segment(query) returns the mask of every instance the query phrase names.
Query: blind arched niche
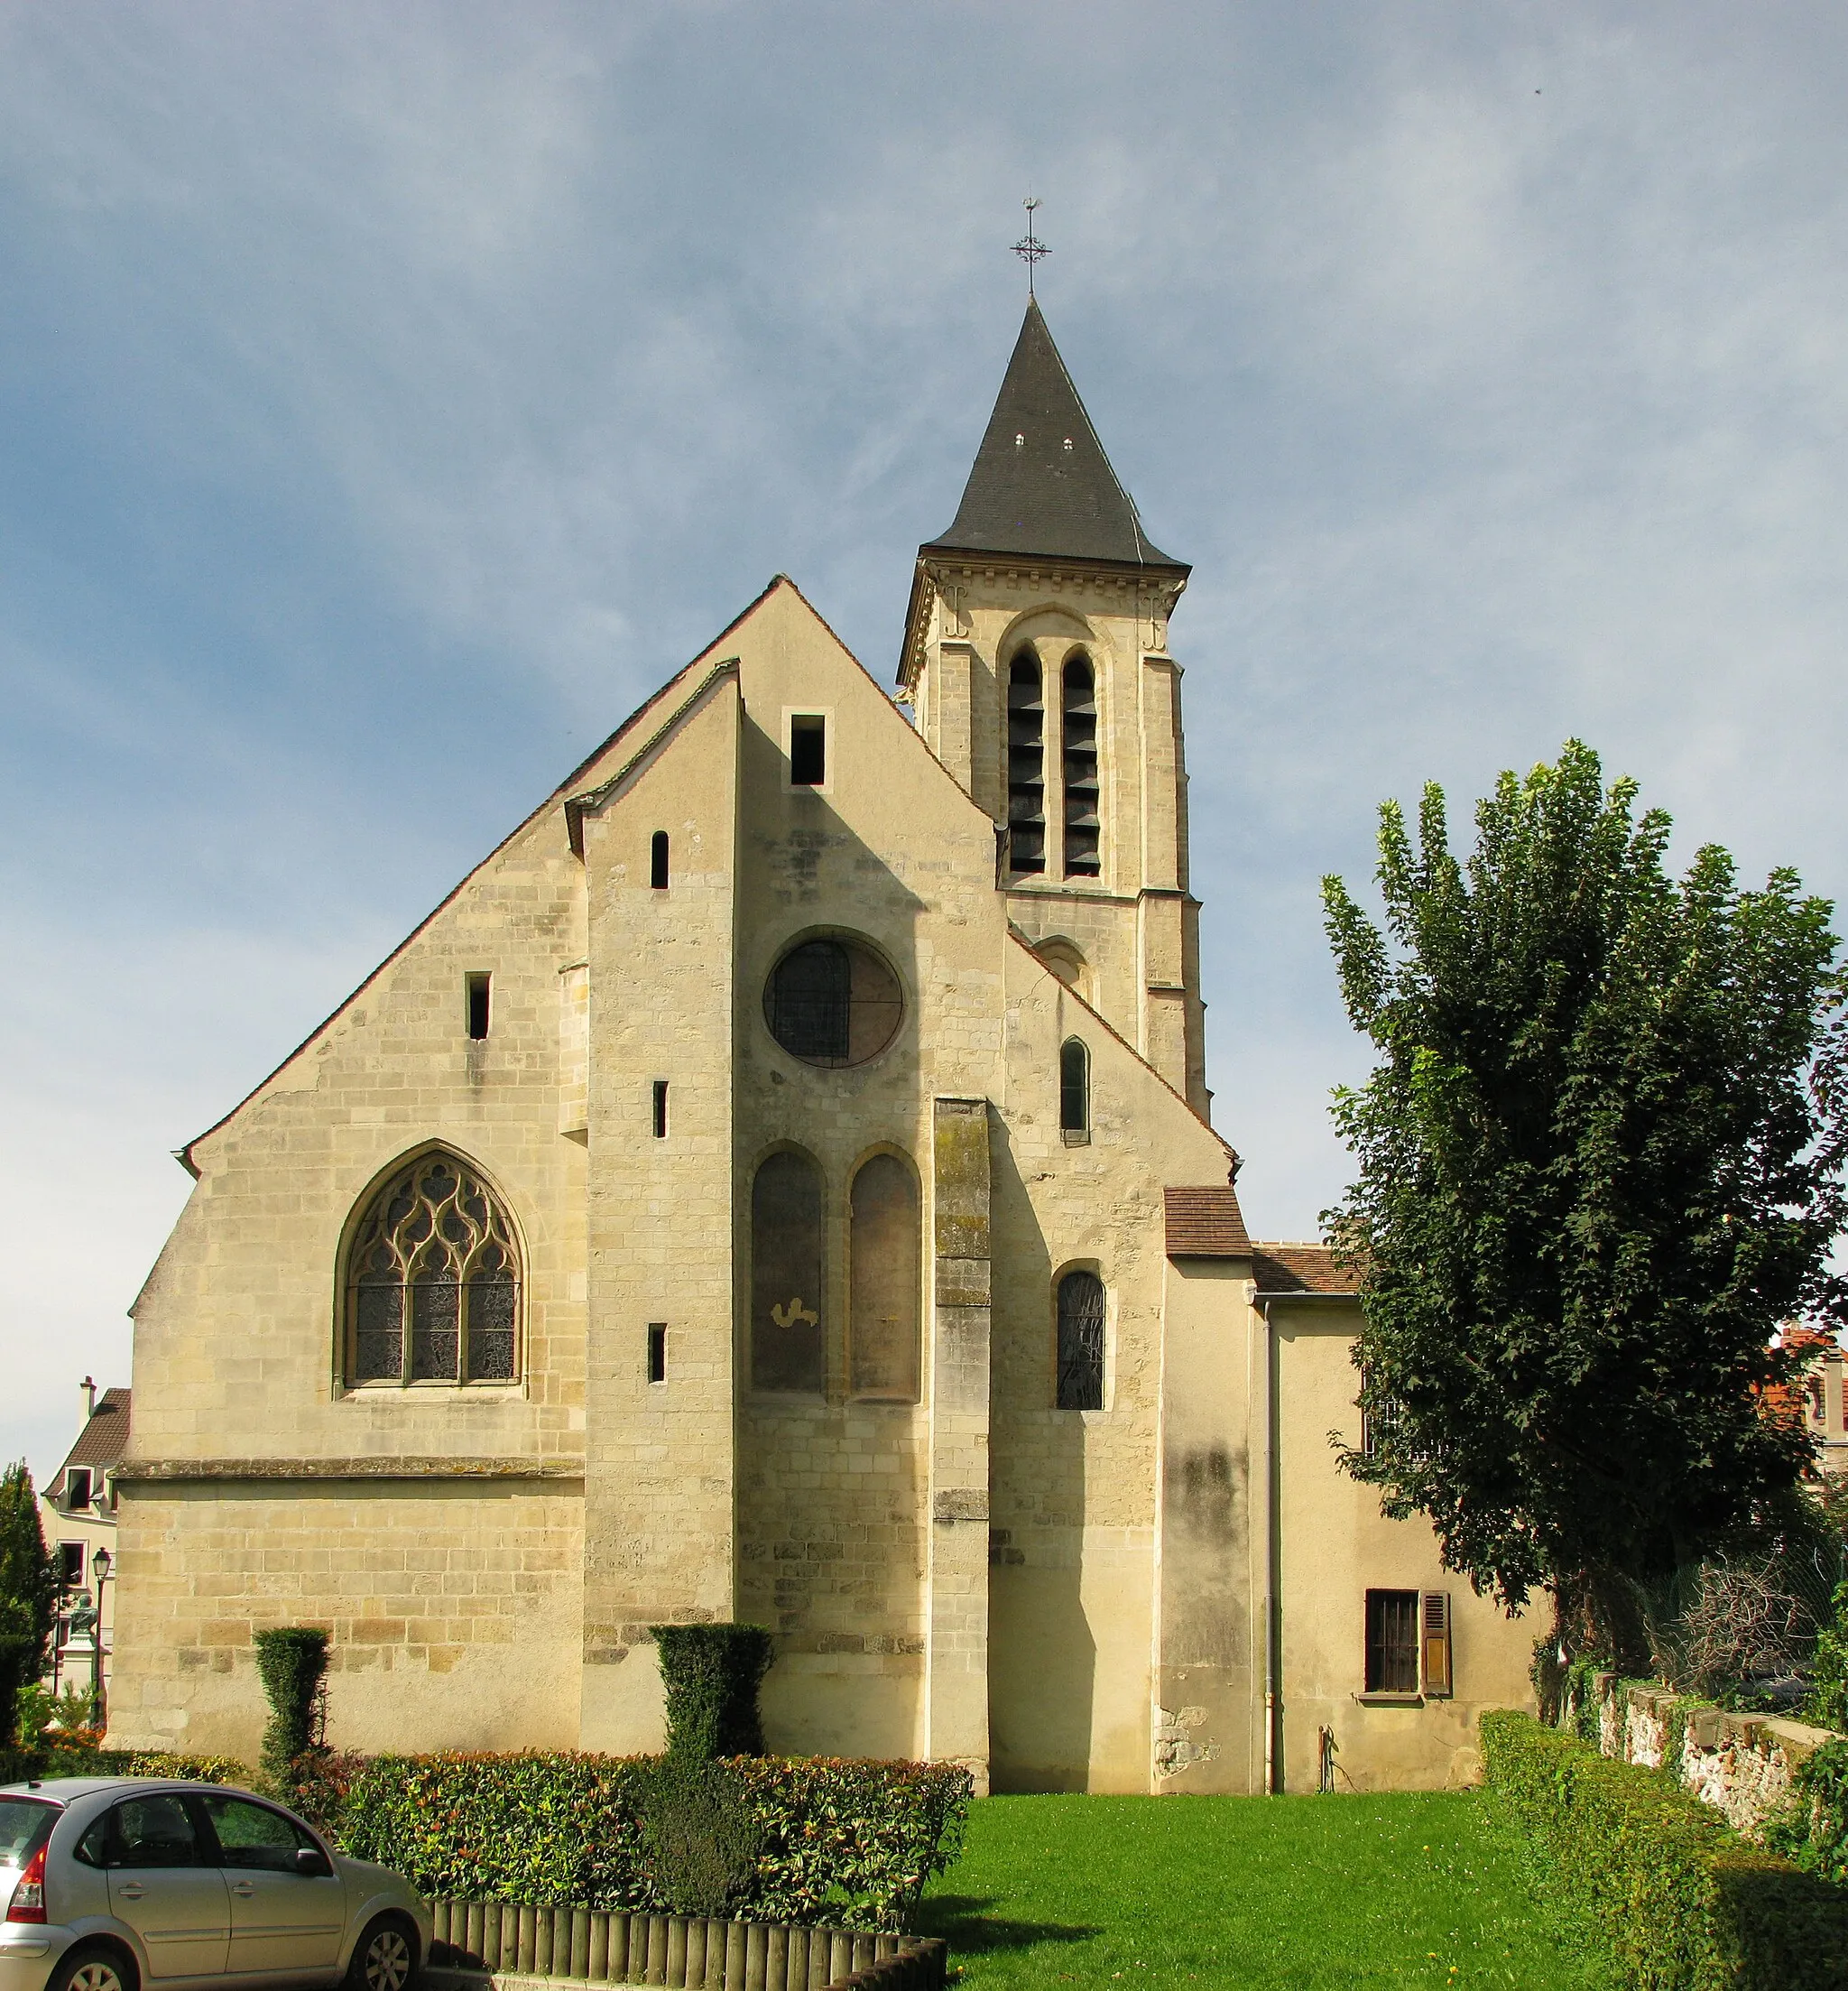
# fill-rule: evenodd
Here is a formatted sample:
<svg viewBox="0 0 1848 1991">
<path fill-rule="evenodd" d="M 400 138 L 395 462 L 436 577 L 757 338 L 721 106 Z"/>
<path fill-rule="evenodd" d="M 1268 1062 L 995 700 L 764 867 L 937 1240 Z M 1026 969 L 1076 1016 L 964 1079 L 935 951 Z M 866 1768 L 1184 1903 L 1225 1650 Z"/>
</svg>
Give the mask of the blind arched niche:
<svg viewBox="0 0 1848 1991">
<path fill-rule="evenodd" d="M 751 1365 L 753 1387 L 762 1391 L 822 1394 L 826 1385 L 825 1293 L 822 1179 L 817 1164 L 805 1154 L 785 1150 L 769 1156 L 756 1171 L 752 1196 L 752 1273 Z"/>
<path fill-rule="evenodd" d="M 919 1397 L 920 1236 L 918 1188 L 911 1171 L 896 1155 L 882 1153 L 871 1157 L 855 1175 L 851 1190 L 849 1366 L 851 1392 L 857 1397 L 914 1402 Z"/>
</svg>

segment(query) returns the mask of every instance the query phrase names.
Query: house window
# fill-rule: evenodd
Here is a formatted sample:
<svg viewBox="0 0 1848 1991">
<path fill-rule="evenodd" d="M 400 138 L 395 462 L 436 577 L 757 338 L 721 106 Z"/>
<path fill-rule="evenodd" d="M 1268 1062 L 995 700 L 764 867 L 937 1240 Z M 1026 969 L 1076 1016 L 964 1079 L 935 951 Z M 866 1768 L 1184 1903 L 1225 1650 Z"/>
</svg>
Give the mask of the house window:
<svg viewBox="0 0 1848 1991">
<path fill-rule="evenodd" d="M 1088 1138 L 1090 1124 L 1089 1056 L 1087 1047 L 1080 1039 L 1067 1039 L 1060 1050 L 1060 1129 L 1067 1139 L 1076 1136 Z"/>
<path fill-rule="evenodd" d="M 1372 1693 L 1417 1694 L 1419 1682 L 1419 1594 L 1411 1590 L 1369 1589 L 1365 1594 L 1366 1633 L 1365 1691 Z"/>
<path fill-rule="evenodd" d="M 826 1381 L 822 1180 L 818 1167 L 806 1155 L 784 1151 L 770 1156 L 756 1171 L 752 1198 L 752 1381 L 756 1390 L 822 1394 Z"/>
<path fill-rule="evenodd" d="M 791 786 L 822 788 L 827 783 L 827 720 L 824 715 L 797 714 L 790 718 L 790 759 Z"/>
<path fill-rule="evenodd" d="M 1008 866 L 1014 875 L 1038 875 L 1045 872 L 1044 748 L 1044 710 L 1040 664 L 1030 646 L 1017 653 L 1010 665 L 1007 695 L 1008 744 Z"/>
<path fill-rule="evenodd" d="M 1097 723 L 1093 668 L 1088 659 L 1079 653 L 1067 662 L 1063 670 L 1063 768 L 1064 869 L 1066 877 L 1099 877 L 1101 860 L 1101 828 Z"/>
<path fill-rule="evenodd" d="M 491 977 L 486 973 L 473 973 L 465 977 L 467 1027 L 468 1038 L 473 1041 L 485 1040 L 489 1034 Z"/>
<path fill-rule="evenodd" d="M 666 830 L 657 830 L 652 835 L 651 851 L 651 887 L 655 890 L 668 889 L 670 874 L 670 838 Z"/>
<path fill-rule="evenodd" d="M 647 1379 L 650 1384 L 663 1384 L 666 1379 L 666 1323 L 656 1322 L 649 1325 L 647 1330 Z"/>
<path fill-rule="evenodd" d="M 86 1544 L 80 1541 L 64 1541 L 58 1543 L 58 1557 L 56 1568 L 57 1580 L 61 1589 L 73 1590 L 81 1588 L 85 1580 L 85 1560 Z"/>
<path fill-rule="evenodd" d="M 1057 1405 L 1065 1410 L 1102 1410 L 1104 1403 L 1105 1298 L 1103 1283 L 1094 1272 L 1075 1270 L 1060 1279 L 1057 1295 Z"/>
<path fill-rule="evenodd" d="M 849 1359 L 851 1392 L 859 1397 L 915 1402 L 919 1395 L 920 1238 L 918 1190 L 910 1169 L 896 1156 L 882 1153 L 871 1158 L 855 1175 L 851 1190 Z"/>
<path fill-rule="evenodd" d="M 902 998 L 896 974 L 871 948 L 847 938 L 807 940 L 782 956 L 766 983 L 763 1014 L 772 1035 L 786 1051 L 811 1065 L 844 1068 L 863 1063 L 886 1048 L 896 1033 L 902 1015 Z"/>
<path fill-rule="evenodd" d="M 94 1483 L 92 1470 L 88 1468 L 71 1467 L 66 1470 L 64 1493 L 66 1510 L 73 1512 L 90 1506 L 93 1497 Z"/>
<path fill-rule="evenodd" d="M 520 1279 L 518 1254 L 511 1221 L 496 1198 L 467 1166 L 444 1151 L 431 1151 L 392 1176 L 368 1204 L 353 1235 L 346 1276 L 346 1375 L 349 1384 L 512 1382 L 515 1377 Z"/>
</svg>

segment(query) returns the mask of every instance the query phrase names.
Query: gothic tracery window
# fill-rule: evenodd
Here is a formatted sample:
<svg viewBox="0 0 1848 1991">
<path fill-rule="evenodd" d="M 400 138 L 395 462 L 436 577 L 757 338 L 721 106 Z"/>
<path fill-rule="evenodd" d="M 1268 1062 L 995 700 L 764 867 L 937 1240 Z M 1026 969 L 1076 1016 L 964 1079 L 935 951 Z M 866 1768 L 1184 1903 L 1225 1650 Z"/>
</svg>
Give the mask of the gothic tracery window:
<svg viewBox="0 0 1848 1991">
<path fill-rule="evenodd" d="M 432 1150 L 396 1172 L 374 1194 L 352 1237 L 346 1269 L 346 1378 L 349 1384 L 512 1382 L 516 1376 L 520 1285 L 519 1257 L 511 1222 L 499 1201 L 473 1171 L 447 1152 Z"/>
</svg>

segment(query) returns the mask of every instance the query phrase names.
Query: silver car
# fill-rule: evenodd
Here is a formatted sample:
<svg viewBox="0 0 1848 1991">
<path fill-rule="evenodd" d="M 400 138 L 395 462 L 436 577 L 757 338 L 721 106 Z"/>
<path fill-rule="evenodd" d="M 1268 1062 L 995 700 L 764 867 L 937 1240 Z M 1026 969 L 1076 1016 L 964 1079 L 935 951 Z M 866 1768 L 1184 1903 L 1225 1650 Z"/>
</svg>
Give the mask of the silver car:
<svg viewBox="0 0 1848 1991">
<path fill-rule="evenodd" d="M 60 1779 L 0 1788 L 0 1991 L 172 1991 L 231 1983 L 350 1987 L 350 1991 L 405 1991 L 429 1953 L 433 1928 L 430 1910 L 407 1881 L 385 1869 L 342 1856 L 309 1825 L 273 1801 L 237 1789 L 162 1779 Z"/>
</svg>

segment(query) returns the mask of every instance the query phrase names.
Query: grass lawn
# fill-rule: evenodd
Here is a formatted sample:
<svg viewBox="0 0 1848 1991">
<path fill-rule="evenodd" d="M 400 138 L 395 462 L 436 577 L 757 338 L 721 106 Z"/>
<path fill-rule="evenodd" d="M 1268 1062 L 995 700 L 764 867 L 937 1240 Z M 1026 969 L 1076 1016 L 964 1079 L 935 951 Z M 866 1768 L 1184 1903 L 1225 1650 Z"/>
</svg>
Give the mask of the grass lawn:
<svg viewBox="0 0 1848 1991">
<path fill-rule="evenodd" d="M 947 1937 L 970 1991 L 1060 1985 L 1262 1987 L 1517 1986 L 1523 1991 L 1595 1991 L 1602 1976 L 1567 1955 L 1525 1892 L 1511 1853 L 1473 1793 L 1410 1793 L 1361 1797 L 997 1797 L 975 1804 L 962 1860 L 932 1885 L 924 1906 L 924 1932 Z"/>
</svg>

